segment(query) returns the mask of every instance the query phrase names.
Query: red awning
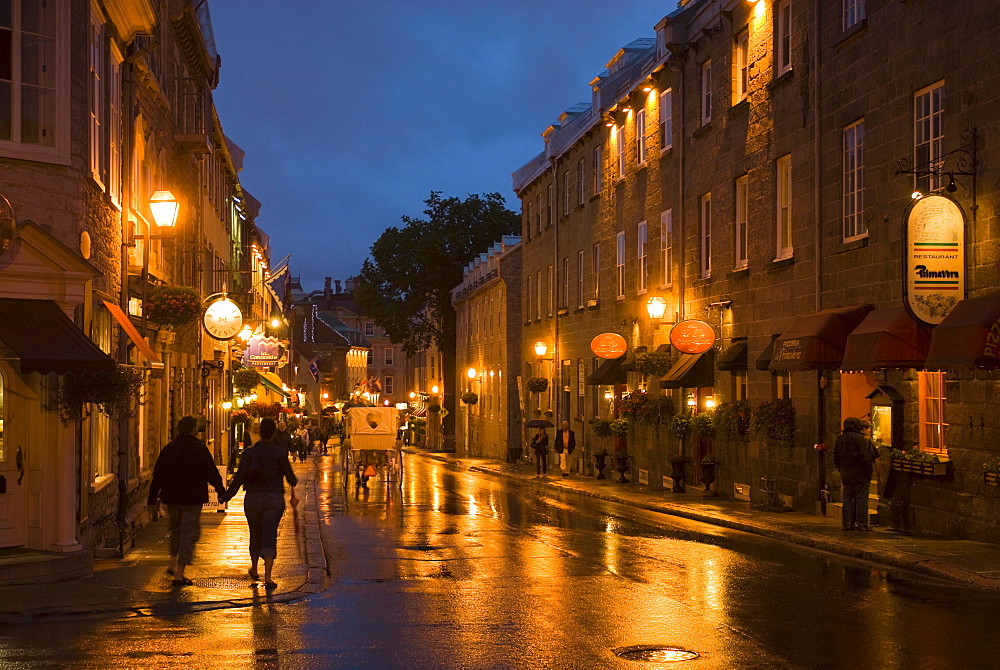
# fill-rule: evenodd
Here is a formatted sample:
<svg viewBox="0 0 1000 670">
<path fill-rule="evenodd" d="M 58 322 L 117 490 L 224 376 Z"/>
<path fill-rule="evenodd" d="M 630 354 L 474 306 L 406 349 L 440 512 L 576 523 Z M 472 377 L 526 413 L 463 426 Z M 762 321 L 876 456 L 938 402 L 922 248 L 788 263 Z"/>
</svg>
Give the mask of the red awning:
<svg viewBox="0 0 1000 670">
<path fill-rule="evenodd" d="M 985 368 L 990 369 L 1000 368 L 1000 293 L 988 296 L 959 301 L 945 319 L 933 329 L 930 347 L 925 366 L 929 370 L 947 370 Z"/>
<path fill-rule="evenodd" d="M 849 307 L 824 310 L 795 318 L 791 325 L 775 340 L 773 353 L 769 370 L 836 370 L 841 368 L 848 336 L 864 319 L 873 308 L 871 305 L 858 305 Z"/>
<path fill-rule="evenodd" d="M 105 306 L 124 331 L 153 369 L 163 369 L 164 366 L 157 355 L 149 344 L 139 333 L 128 317 L 119 306 L 114 303 L 107 301 L 102 301 Z"/>
<path fill-rule="evenodd" d="M 660 380 L 660 387 L 666 389 L 689 388 L 702 388 L 714 386 L 714 371 L 713 367 L 714 349 L 707 352 L 698 354 L 681 353 L 671 368 Z"/>
<path fill-rule="evenodd" d="M 868 371 L 891 368 L 923 368 L 931 341 L 931 329 L 916 321 L 903 306 L 871 311 L 861 323 L 848 337 L 841 369 L 847 371 Z"/>
<path fill-rule="evenodd" d="M 591 373 L 586 380 L 586 385 L 612 385 L 625 384 L 627 381 L 625 372 L 621 367 L 626 358 L 624 355 L 620 357 L 612 359 L 605 359 L 596 370 Z"/>
<path fill-rule="evenodd" d="M 5 298 L 0 300 L 0 340 L 12 350 L 20 360 L 21 373 L 35 372 L 48 373 L 90 372 L 113 370 L 116 366 L 115 361 L 105 353 L 76 326 L 55 302 L 47 300 L 17 299 Z"/>
</svg>

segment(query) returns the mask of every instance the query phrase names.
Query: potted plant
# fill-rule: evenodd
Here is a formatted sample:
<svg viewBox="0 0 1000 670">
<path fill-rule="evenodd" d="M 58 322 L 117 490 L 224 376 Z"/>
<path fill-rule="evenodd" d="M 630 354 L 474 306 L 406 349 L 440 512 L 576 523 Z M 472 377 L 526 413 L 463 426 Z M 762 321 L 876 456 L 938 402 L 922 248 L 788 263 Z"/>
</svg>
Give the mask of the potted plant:
<svg viewBox="0 0 1000 670">
<path fill-rule="evenodd" d="M 691 432 L 695 435 L 702 439 L 712 439 L 715 435 L 715 430 L 713 412 L 709 411 L 705 411 L 691 416 Z"/>
<path fill-rule="evenodd" d="M 172 327 L 184 326 L 197 320 L 201 312 L 201 303 L 197 290 L 187 287 L 163 284 L 150 289 L 146 297 L 143 307 L 147 320 L 157 325 Z"/>
<path fill-rule="evenodd" d="M 546 391 L 548 387 L 548 379 L 541 377 L 529 377 L 526 381 L 526 386 L 529 392 L 534 393 L 541 393 Z"/>
<path fill-rule="evenodd" d="M 463 393 L 461 397 L 462 402 L 467 405 L 472 405 L 477 404 L 478 400 L 478 396 L 475 392 L 468 391 Z"/>
<path fill-rule="evenodd" d="M 715 471 L 719 461 L 714 458 L 711 454 L 707 454 L 699 463 L 701 473 L 700 480 L 705 487 L 704 492 L 704 497 L 716 497 L 720 494 L 716 491 L 710 487 L 716 481 L 716 476 Z"/>
<path fill-rule="evenodd" d="M 1000 459 L 994 457 L 993 459 L 983 464 L 984 480 L 987 485 L 994 486 L 1000 486 Z"/>
<path fill-rule="evenodd" d="M 607 419 L 596 418 L 590 419 L 590 425 L 595 437 L 602 439 L 612 437 L 611 421 Z M 596 479 L 605 479 L 604 470 L 606 467 L 607 450 L 602 446 L 594 455 L 595 468 L 598 473 Z"/>
<path fill-rule="evenodd" d="M 237 370 L 233 374 L 233 385 L 238 394 L 244 396 L 248 395 L 259 385 L 260 375 L 257 371 L 251 368 L 242 368 Z"/>
<path fill-rule="evenodd" d="M 82 419 L 85 414 L 83 405 L 91 404 L 100 412 L 112 418 L 119 418 L 131 416 L 135 410 L 142 381 L 140 374 L 125 366 L 116 366 L 112 369 L 90 372 L 71 372 L 61 376 L 57 396 L 57 404 L 60 416 L 65 421 Z"/>
<path fill-rule="evenodd" d="M 722 403 L 713 412 L 713 421 L 716 437 L 724 444 L 731 444 L 746 437 L 750 431 L 750 424 L 751 412 L 749 404 L 744 400 Z"/>
</svg>

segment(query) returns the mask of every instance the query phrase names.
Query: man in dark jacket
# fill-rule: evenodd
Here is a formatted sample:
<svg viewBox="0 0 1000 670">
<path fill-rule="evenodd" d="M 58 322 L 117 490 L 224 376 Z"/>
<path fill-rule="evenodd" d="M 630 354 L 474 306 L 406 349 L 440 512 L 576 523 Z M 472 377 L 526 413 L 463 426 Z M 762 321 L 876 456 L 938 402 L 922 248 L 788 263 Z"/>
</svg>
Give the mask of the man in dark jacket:
<svg viewBox="0 0 1000 670">
<path fill-rule="evenodd" d="M 292 442 L 291 437 L 287 429 L 287 424 L 283 421 L 277 421 L 277 428 L 278 428 L 273 440 L 275 444 L 286 451 L 286 454 L 292 451 Z"/>
<path fill-rule="evenodd" d="M 869 530 L 868 521 L 868 499 L 870 483 L 877 453 L 871 441 L 863 432 L 868 428 L 868 423 L 855 417 L 848 417 L 844 421 L 842 434 L 837 439 L 834 449 L 834 464 L 840 472 L 843 485 L 843 497 L 842 524 L 843 530 Z"/>
<path fill-rule="evenodd" d="M 208 484 L 212 485 L 222 498 L 226 494 L 226 489 L 212 456 L 205 444 L 194 436 L 198 423 L 196 417 L 186 416 L 178 421 L 176 438 L 162 449 L 155 464 L 147 504 L 154 507 L 160 500 L 167 506 L 170 529 L 170 553 L 174 564 L 172 570 L 173 584 L 178 586 L 191 585 L 191 580 L 185 577 L 184 572 L 193 557 L 194 546 L 200 535 L 200 518 L 203 505 L 208 502 Z"/>
<path fill-rule="evenodd" d="M 563 477 L 568 477 L 572 466 L 571 456 L 576 447 L 576 443 L 575 432 L 570 429 L 569 421 L 562 421 L 556 435 L 554 448 L 559 457 L 559 466 Z"/>
</svg>

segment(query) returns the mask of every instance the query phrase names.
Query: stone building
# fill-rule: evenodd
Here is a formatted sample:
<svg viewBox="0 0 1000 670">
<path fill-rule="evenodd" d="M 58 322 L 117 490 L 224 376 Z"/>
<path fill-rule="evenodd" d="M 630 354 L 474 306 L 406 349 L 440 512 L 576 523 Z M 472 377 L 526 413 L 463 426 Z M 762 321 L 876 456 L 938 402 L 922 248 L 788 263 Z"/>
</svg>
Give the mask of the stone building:
<svg viewBox="0 0 1000 670">
<path fill-rule="evenodd" d="M 523 411 L 518 390 L 521 326 L 519 316 L 521 293 L 520 239 L 515 236 L 505 236 L 468 265 L 463 272 L 463 282 L 452 291 L 452 301 L 456 311 L 457 336 L 456 345 L 457 395 L 462 401 L 456 416 L 456 451 L 461 454 L 507 460 L 511 454 L 507 450 L 524 444 L 520 419 Z"/>
<path fill-rule="evenodd" d="M 541 400 L 582 429 L 592 417 L 607 415 L 601 394 L 612 395 L 611 413 L 622 409 L 622 392 L 671 397 L 675 408 L 722 415 L 742 400 L 758 415 L 771 408 L 774 430 L 687 440 L 687 455 L 697 461 L 709 454 L 719 460 L 719 492 L 729 497 L 835 514 L 840 484 L 829 451 L 846 416 L 872 417 L 884 448 L 872 496 L 881 523 L 917 532 L 998 541 L 1000 494 L 984 480 L 983 463 L 996 459 L 997 424 L 988 407 L 997 392 L 996 354 L 988 334 L 997 327 L 998 238 L 989 155 L 996 150 L 995 71 L 998 3 L 910 3 L 687 0 L 655 26 L 655 39 L 637 40 L 620 51 L 593 83 L 593 101 L 573 107 L 544 133 L 546 150 L 515 173 L 515 189 L 522 202 L 524 244 L 523 369 L 581 393 Z M 640 428 L 627 437 L 633 475 L 655 487 L 663 484 L 678 444 Z M 624 336 L 630 355 L 589 380 L 606 384 L 586 399 L 590 339 L 605 331 Z M 700 354 L 665 347 L 676 324 L 693 321 L 706 323 L 716 342 Z M 635 372 L 635 353 L 670 350 L 674 366 L 660 379 Z M 554 361 L 537 361 L 529 346 L 537 339 L 547 341 Z M 663 319 L 650 318 L 644 304 L 660 297 L 666 308 Z M 794 439 L 785 441 L 788 416 L 786 399 L 794 410 Z M 890 458 L 889 445 L 912 456 Z M 699 468 L 687 467 L 688 483 L 694 483 Z M 587 444 L 601 444 L 588 430 Z"/>
<path fill-rule="evenodd" d="M 0 260 L 0 299 L 3 303 L 0 366 L 0 477 L 0 547 L 17 546 L 81 555 L 81 563 L 65 568 L 63 576 L 87 570 L 88 549 L 126 548 L 141 517 L 152 466 L 175 421 L 187 413 L 205 417 L 203 437 L 212 444 L 220 465 L 226 464 L 229 417 L 218 401 L 230 395 L 227 373 L 228 345 L 207 338 L 196 323 L 170 328 L 145 317 L 144 300 L 160 283 L 193 289 L 200 300 L 220 291 L 239 296 L 249 305 L 250 241 L 254 213 L 248 211 L 237 176 L 243 153 L 226 141 L 211 98 L 219 70 L 207 4 L 182 1 L 71 2 L 13 2 L 5 19 L 12 57 L 5 80 L 8 124 L 0 131 L 0 165 L 4 174 L 2 192 L 11 207 L 3 217 L 5 243 Z M 68 418 L 64 383 L 69 372 L 135 375 L 144 402 L 113 418 L 86 402 L 82 418 Z M 156 229 L 149 199 L 160 189 L 175 195 L 179 211 L 174 228 Z"/>
</svg>

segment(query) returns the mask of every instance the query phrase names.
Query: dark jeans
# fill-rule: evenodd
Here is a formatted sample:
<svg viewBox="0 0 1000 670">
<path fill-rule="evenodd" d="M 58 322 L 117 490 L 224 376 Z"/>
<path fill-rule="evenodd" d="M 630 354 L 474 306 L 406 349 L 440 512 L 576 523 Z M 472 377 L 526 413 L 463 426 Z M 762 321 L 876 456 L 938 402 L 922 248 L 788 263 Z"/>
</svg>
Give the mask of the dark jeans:
<svg viewBox="0 0 1000 670">
<path fill-rule="evenodd" d="M 548 452 L 546 451 L 541 453 L 536 452 L 536 474 L 542 475 L 547 473 L 547 462 Z"/>
<path fill-rule="evenodd" d="M 284 511 L 284 493 L 246 493 L 244 501 L 244 509 L 250 533 L 249 552 L 252 558 L 275 558 L 278 526 Z"/>
<path fill-rule="evenodd" d="M 202 510 L 202 505 L 189 505 L 167 504 L 169 523 L 170 555 L 177 558 L 180 565 L 189 565 L 192 561 L 195 544 L 200 536 L 200 521 Z"/>
<path fill-rule="evenodd" d="M 868 501 L 870 481 L 865 481 L 861 483 L 843 483 L 843 496 L 842 525 L 846 530 L 856 527 L 864 529 L 868 527 Z"/>
</svg>

